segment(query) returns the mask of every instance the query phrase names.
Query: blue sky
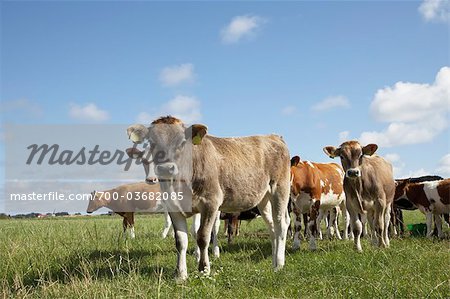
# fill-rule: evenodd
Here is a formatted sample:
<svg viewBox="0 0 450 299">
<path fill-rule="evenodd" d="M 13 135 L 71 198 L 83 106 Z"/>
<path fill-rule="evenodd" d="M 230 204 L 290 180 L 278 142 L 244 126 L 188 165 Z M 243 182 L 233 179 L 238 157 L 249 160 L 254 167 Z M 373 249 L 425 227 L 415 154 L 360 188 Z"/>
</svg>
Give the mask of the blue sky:
<svg viewBox="0 0 450 299">
<path fill-rule="evenodd" d="M 450 175 L 449 112 L 450 105 L 449 32 L 448 1 L 427 0 L 398 2 L 218 2 L 1 2 L 1 84 L 2 118 L 4 122 L 31 124 L 73 124 L 80 123 L 127 124 L 149 120 L 164 113 L 172 113 L 192 122 L 200 122 L 209 126 L 209 133 L 219 136 L 238 136 L 273 133 L 284 135 L 292 155 L 300 155 L 304 160 L 332 162 L 321 152 L 324 145 L 339 145 L 343 139 L 360 139 L 363 143 L 374 142 L 380 145 L 379 153 L 393 161 L 396 177 L 429 174 Z"/>
</svg>

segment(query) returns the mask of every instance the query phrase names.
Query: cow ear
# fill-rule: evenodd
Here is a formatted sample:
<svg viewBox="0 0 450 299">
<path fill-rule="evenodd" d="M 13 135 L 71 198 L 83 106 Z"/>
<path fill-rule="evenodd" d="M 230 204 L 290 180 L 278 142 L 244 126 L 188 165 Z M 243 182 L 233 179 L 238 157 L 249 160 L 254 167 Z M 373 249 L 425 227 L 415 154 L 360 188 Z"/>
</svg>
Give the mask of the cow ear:
<svg viewBox="0 0 450 299">
<path fill-rule="evenodd" d="M 324 153 L 331 158 L 334 158 L 340 155 L 340 148 L 337 148 L 333 146 L 327 146 L 323 148 Z"/>
<path fill-rule="evenodd" d="M 301 160 L 299 156 L 294 156 L 291 160 L 291 167 L 293 166 L 297 166 L 299 164 L 300 160 Z"/>
<path fill-rule="evenodd" d="M 185 134 L 186 135 L 185 138 L 189 140 L 191 138 L 192 138 L 192 142 L 194 145 L 198 145 L 201 144 L 203 138 L 206 134 L 207 132 L 207 128 L 205 125 L 199 124 L 195 124 L 186 129 Z"/>
<path fill-rule="evenodd" d="M 365 146 L 362 150 L 364 155 L 368 155 L 370 156 L 374 154 L 378 148 L 379 147 L 375 144 L 369 144 Z"/>
<path fill-rule="evenodd" d="M 127 148 L 126 150 L 127 156 L 128 154 L 129 158 L 134 159 L 142 158 L 144 151 L 140 151 L 140 150 L 134 147 L 132 148 Z"/>
<path fill-rule="evenodd" d="M 136 125 L 132 125 L 127 128 L 127 133 L 128 137 L 132 142 L 137 144 L 141 143 L 147 138 L 148 132 L 148 128 L 141 124 L 134 124 Z"/>
</svg>

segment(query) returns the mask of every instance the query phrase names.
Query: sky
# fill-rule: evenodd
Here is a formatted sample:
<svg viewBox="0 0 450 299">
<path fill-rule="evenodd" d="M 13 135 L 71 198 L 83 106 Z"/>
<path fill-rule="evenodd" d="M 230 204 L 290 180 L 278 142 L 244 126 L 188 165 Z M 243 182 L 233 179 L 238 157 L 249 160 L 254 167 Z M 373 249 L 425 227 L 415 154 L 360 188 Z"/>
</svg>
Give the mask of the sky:
<svg viewBox="0 0 450 299">
<path fill-rule="evenodd" d="M 305 161 L 332 162 L 321 150 L 326 145 L 338 146 L 344 140 L 357 139 L 363 144 L 378 143 L 378 153 L 392 161 L 396 178 L 430 174 L 450 176 L 449 112 L 450 108 L 449 1 L 426 0 L 421 1 L 245 2 L 109 2 L 105 1 L 55 2 L 1 1 L 1 123 L 32 124 L 119 124 L 148 123 L 160 115 L 171 114 L 180 117 L 187 123 L 202 123 L 208 126 L 208 133 L 217 136 L 240 136 L 275 133 L 284 136 L 292 156 L 298 155 Z M 1 167 L 8 157 L 4 156 L 5 131 L 2 124 L 1 151 Z"/>
</svg>

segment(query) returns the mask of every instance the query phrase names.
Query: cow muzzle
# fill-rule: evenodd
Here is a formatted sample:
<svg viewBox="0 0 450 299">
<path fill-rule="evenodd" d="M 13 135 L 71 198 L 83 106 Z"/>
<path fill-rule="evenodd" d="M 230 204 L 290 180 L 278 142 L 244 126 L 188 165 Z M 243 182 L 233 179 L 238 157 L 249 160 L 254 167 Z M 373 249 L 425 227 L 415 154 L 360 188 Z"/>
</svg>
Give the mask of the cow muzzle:
<svg viewBox="0 0 450 299">
<path fill-rule="evenodd" d="M 346 177 L 351 178 L 357 178 L 361 177 L 361 171 L 359 169 L 355 168 L 351 168 L 346 171 Z"/>
<path fill-rule="evenodd" d="M 154 184 L 158 183 L 158 178 L 153 176 L 151 177 L 147 177 L 145 181 L 146 183 L 150 185 L 154 185 Z"/>
<path fill-rule="evenodd" d="M 155 173 L 158 177 L 159 178 L 165 178 L 163 179 L 170 178 L 168 179 L 172 178 L 178 174 L 178 168 L 176 164 L 171 162 L 168 162 L 157 165 L 155 168 Z"/>
</svg>

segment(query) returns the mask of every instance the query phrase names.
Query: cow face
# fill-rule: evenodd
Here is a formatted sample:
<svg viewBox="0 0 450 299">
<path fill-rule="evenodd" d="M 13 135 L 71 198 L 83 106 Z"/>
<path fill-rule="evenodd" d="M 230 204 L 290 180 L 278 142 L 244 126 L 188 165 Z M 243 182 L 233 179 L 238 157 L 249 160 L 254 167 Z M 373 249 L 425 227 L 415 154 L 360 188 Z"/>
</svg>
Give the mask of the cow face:
<svg viewBox="0 0 450 299">
<path fill-rule="evenodd" d="M 405 179 L 401 180 L 396 180 L 395 183 L 396 188 L 395 190 L 394 201 L 406 195 L 406 191 L 409 181 L 408 179 Z"/>
<path fill-rule="evenodd" d="M 361 177 L 361 172 L 360 167 L 363 162 L 363 155 L 373 155 L 378 147 L 376 144 L 370 144 L 363 147 L 360 145 L 358 141 L 346 141 L 338 148 L 331 146 L 324 147 L 323 150 L 330 158 L 340 157 L 342 166 L 343 166 L 345 173 L 345 177 L 351 179 L 355 179 Z"/>
<path fill-rule="evenodd" d="M 207 131 L 206 126 L 197 124 L 185 129 L 184 124 L 179 120 L 173 117 L 168 116 L 155 120 L 146 131 L 142 130 L 140 134 L 133 135 L 137 143 L 142 142 L 142 138 L 147 139 L 150 144 L 150 152 L 153 158 L 154 167 L 155 173 L 159 180 L 171 180 L 177 178 L 180 173 L 180 169 L 184 169 L 184 167 L 192 167 L 191 161 L 186 161 L 186 157 L 191 148 L 188 142 L 192 142 L 194 146 L 199 145 Z M 134 125 L 129 128 L 141 127 L 138 125 Z"/>
<path fill-rule="evenodd" d="M 91 197 L 90 195 L 89 203 L 87 209 L 87 213 L 89 213 L 89 214 L 97 210 L 102 207 L 102 204 L 97 196 L 97 192 L 96 191 L 92 191 L 94 192 L 91 192 Z"/>
<path fill-rule="evenodd" d="M 146 183 L 150 184 L 154 184 L 158 182 L 157 178 L 154 174 L 152 166 L 152 162 L 150 158 L 151 156 L 149 152 L 150 151 L 142 151 L 138 149 L 135 147 L 131 148 L 127 148 L 126 151 L 127 155 L 132 159 L 136 159 L 140 160 L 143 166 L 145 171 Z"/>
</svg>

